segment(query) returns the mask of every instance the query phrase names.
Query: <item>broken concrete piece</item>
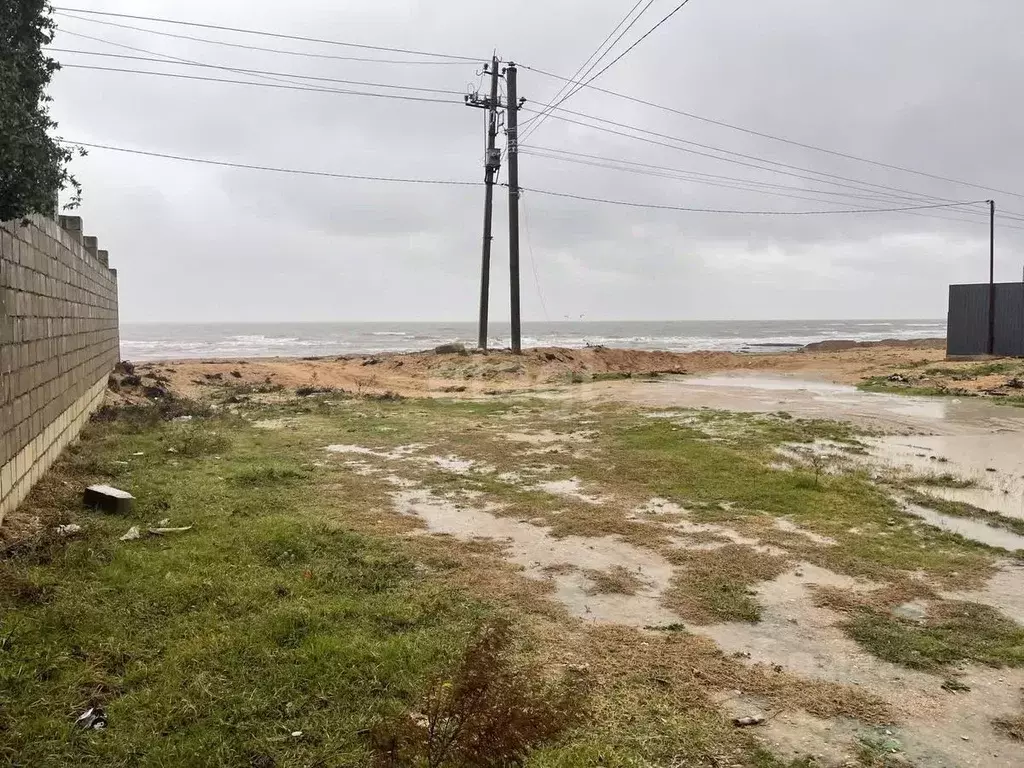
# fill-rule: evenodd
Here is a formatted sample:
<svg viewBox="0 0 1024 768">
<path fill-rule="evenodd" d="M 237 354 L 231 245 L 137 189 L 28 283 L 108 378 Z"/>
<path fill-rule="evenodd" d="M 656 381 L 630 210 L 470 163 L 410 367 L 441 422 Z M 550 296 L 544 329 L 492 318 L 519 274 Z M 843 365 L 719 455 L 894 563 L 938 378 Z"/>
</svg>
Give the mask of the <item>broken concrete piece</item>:
<svg viewBox="0 0 1024 768">
<path fill-rule="evenodd" d="M 84 505 L 90 508 L 97 508 L 107 512 L 119 514 L 126 514 L 130 512 L 134 497 L 128 492 L 105 485 L 94 485 L 88 487 L 84 493 Z"/>
</svg>

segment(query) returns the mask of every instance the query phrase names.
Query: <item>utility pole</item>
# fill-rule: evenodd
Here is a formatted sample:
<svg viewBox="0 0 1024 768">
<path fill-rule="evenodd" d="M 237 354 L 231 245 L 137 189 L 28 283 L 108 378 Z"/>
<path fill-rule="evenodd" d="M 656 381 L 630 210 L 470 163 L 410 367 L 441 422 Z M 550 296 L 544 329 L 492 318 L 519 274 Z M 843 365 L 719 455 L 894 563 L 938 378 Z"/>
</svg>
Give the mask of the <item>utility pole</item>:
<svg viewBox="0 0 1024 768">
<path fill-rule="evenodd" d="M 994 199 L 988 201 L 990 212 L 990 275 L 989 282 L 988 315 L 989 326 L 988 331 L 988 355 L 995 355 L 995 331 L 996 327 L 995 310 L 995 298 L 994 251 L 995 213 L 996 208 Z"/>
<path fill-rule="evenodd" d="M 466 95 L 466 105 L 488 109 L 486 136 L 485 175 L 485 197 L 481 273 L 481 282 L 478 347 L 486 351 L 488 342 L 488 328 L 490 269 L 492 234 L 493 190 L 495 176 L 500 166 L 500 153 L 496 148 L 497 125 L 499 62 L 495 54 L 490 64 L 491 85 L 489 98 L 481 99 L 478 93 Z"/>
<path fill-rule="evenodd" d="M 509 233 L 510 267 L 511 331 L 511 345 L 513 354 L 521 354 L 520 277 L 519 250 L 519 199 L 520 193 L 518 175 L 518 113 L 520 106 L 517 93 L 517 70 L 514 62 L 510 62 L 505 71 L 507 87 L 507 138 L 509 169 Z"/>
</svg>

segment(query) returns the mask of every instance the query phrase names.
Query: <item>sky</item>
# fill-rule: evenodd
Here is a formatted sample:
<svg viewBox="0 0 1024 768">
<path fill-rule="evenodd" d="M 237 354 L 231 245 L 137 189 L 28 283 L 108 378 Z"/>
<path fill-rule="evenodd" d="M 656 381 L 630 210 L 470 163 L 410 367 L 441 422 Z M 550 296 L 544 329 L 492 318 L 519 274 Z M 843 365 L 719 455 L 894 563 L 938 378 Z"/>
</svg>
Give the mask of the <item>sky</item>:
<svg viewBox="0 0 1024 768">
<path fill-rule="evenodd" d="M 64 139 L 180 156 L 341 174 L 474 182 L 464 186 L 324 178 L 203 165 L 95 148 L 72 165 L 85 190 L 79 214 L 118 270 L 123 322 L 475 320 L 480 287 L 484 112 L 464 105 L 462 94 L 486 87 L 481 65 L 493 54 L 519 65 L 519 94 L 523 99 L 520 164 L 523 319 L 653 320 L 943 317 L 950 283 L 987 281 L 989 245 L 987 206 L 829 215 L 741 215 L 625 206 L 554 196 L 547 192 L 674 208 L 786 212 L 908 207 L 938 202 L 997 200 L 996 279 L 1019 280 L 1024 266 L 1024 106 L 1018 97 L 1024 90 L 1024 5 L 1017 0 L 867 0 L 827 4 L 817 0 L 692 0 L 592 83 L 666 110 L 584 87 L 542 121 L 536 115 L 564 84 L 544 72 L 570 78 L 634 7 L 634 0 L 556 0 L 485 4 L 463 0 L 153 1 L 64 0 L 76 8 L 156 17 L 475 59 L 465 61 L 61 11 L 52 57 L 71 64 L 404 95 L 439 101 L 400 100 L 65 67 L 53 77 L 51 110 Z M 496 187 L 491 304 L 494 319 L 508 318 L 508 189 Z M 677 0 L 654 0 L 592 75 L 679 5 Z M 845 158 L 714 124 L 708 120 L 979 186 L 950 182 Z M 321 55 L 317 58 L 224 46 L 141 30 Z M 436 89 L 444 93 L 346 85 L 293 75 Z M 266 77 L 187 65 L 171 59 L 276 73 Z M 69 50 L 158 58 L 163 62 L 92 56 Z M 363 62 L 324 57 L 377 58 L 404 63 Z"/>
</svg>

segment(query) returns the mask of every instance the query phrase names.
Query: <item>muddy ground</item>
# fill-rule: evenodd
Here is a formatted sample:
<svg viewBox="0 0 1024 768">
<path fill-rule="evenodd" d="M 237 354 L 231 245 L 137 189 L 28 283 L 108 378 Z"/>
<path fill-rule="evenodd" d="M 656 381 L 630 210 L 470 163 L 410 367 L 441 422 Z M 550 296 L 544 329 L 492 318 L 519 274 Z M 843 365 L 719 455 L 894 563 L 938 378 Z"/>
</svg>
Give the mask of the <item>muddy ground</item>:
<svg viewBox="0 0 1024 768">
<path fill-rule="evenodd" d="M 113 403 L 138 402 L 167 391 L 199 398 L 238 418 L 279 456 L 303 463 L 317 487 L 318 512 L 330 516 L 340 497 L 360 500 L 340 518 L 348 529 L 405 542 L 421 561 L 459 563 L 429 577 L 512 610 L 530 630 L 546 663 L 588 667 L 598 685 L 591 731 L 633 756 L 613 764 L 1006 767 L 1024 765 L 1024 479 L 1024 410 L 1004 404 L 1017 366 L 977 369 L 977 363 L 945 363 L 936 345 L 817 350 L 785 355 L 674 354 L 608 350 L 533 350 L 522 357 L 450 353 L 322 360 L 191 361 L 141 365 L 111 396 Z M 954 382 L 971 392 L 933 396 L 873 391 L 880 381 L 907 388 L 912 375 Z M 758 762 L 747 740 L 763 746 L 781 762 Z M 757 718 L 758 726 L 735 730 L 732 717 Z"/>
</svg>

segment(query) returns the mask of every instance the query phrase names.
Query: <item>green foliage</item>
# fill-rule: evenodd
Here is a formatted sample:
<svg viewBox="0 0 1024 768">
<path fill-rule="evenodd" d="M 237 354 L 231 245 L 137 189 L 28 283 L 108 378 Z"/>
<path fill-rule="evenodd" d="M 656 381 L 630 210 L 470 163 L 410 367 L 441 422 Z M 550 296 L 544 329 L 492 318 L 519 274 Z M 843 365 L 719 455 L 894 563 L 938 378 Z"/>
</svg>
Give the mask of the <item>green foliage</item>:
<svg viewBox="0 0 1024 768">
<path fill-rule="evenodd" d="M 18 219 L 34 213 L 50 216 L 56 215 L 56 200 L 58 192 L 69 186 L 73 189 L 72 208 L 80 200 L 81 186 L 68 170 L 68 164 L 75 154 L 84 154 L 84 150 L 58 143 L 49 133 L 58 125 L 49 117 L 48 103 L 52 100 L 44 91 L 59 64 L 44 54 L 41 47 L 52 42 L 55 26 L 49 15 L 50 8 L 46 0 L 1 0 L 0 5 L 0 221 Z"/>
</svg>

